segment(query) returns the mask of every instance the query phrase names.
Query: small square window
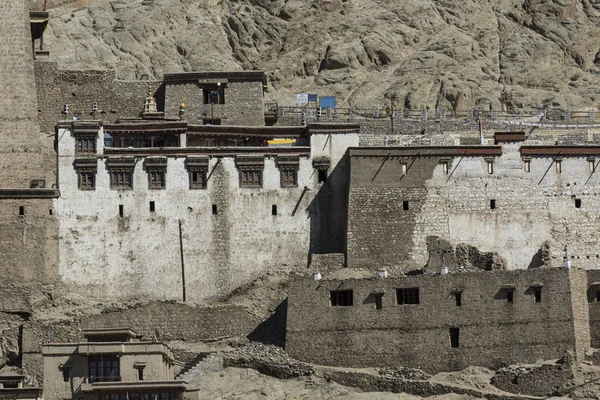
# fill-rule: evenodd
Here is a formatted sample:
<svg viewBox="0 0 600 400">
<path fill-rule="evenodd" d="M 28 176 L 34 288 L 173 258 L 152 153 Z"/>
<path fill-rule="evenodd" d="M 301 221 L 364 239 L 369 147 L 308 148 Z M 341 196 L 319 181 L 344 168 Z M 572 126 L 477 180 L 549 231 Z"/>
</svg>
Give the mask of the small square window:
<svg viewBox="0 0 600 400">
<path fill-rule="evenodd" d="M 523 164 L 524 172 L 529 173 L 531 170 L 531 161 L 529 160 L 524 160 Z"/>
<path fill-rule="evenodd" d="M 416 304 L 420 304 L 419 293 L 419 288 L 402 288 L 396 290 L 397 300 L 397 305 Z"/>
<path fill-rule="evenodd" d="M 189 172 L 190 189 L 206 189 L 206 172 L 203 170 L 194 170 Z"/>
<path fill-rule="evenodd" d="M 112 171 L 110 175 L 111 183 L 111 188 L 116 189 L 132 189 L 132 171 Z"/>
<path fill-rule="evenodd" d="M 297 169 L 291 169 L 285 168 L 287 169 L 281 169 L 280 172 L 280 181 L 281 187 L 296 187 L 297 185 Z"/>
<path fill-rule="evenodd" d="M 487 173 L 489 174 L 493 174 L 494 172 L 494 165 L 493 161 L 487 161 Z"/>
<path fill-rule="evenodd" d="M 165 169 L 153 169 L 148 171 L 149 187 L 149 189 L 164 189 L 165 187 Z"/>
<path fill-rule="evenodd" d="M 154 201 L 150 201 L 149 204 L 149 211 L 151 212 L 155 212 L 155 203 Z"/>
<path fill-rule="evenodd" d="M 23 206 L 19 206 L 19 216 L 24 216 L 25 214 L 25 207 Z"/>
<path fill-rule="evenodd" d="M 277 216 L 278 214 L 277 205 L 272 205 L 272 216 Z"/>
<path fill-rule="evenodd" d="M 353 290 L 337 290 L 335 291 L 330 291 L 330 296 L 331 306 L 353 306 Z"/>
<path fill-rule="evenodd" d="M 217 215 L 218 213 L 218 209 L 217 204 L 212 204 L 212 213 L 213 215 Z"/>
<path fill-rule="evenodd" d="M 96 150 L 96 138 L 90 137 L 76 137 L 76 155 L 85 154 L 94 154 Z"/>
<path fill-rule="evenodd" d="M 221 84 L 216 86 L 212 86 L 203 88 L 203 99 L 204 104 L 225 104 L 225 97 L 224 88 Z"/>
<path fill-rule="evenodd" d="M 558 160 L 555 161 L 556 167 L 556 173 L 558 174 L 562 173 L 562 161 Z"/>
<path fill-rule="evenodd" d="M 407 171 L 407 164 L 403 163 L 400 164 L 401 175 L 406 175 Z"/>
<path fill-rule="evenodd" d="M 409 201 L 405 200 L 404 202 L 403 200 L 403 209 L 404 211 L 408 211 L 409 209 Z"/>
<path fill-rule="evenodd" d="M 78 173 L 78 190 L 95 190 L 95 172 L 86 170 L 80 170 L 76 173 Z"/>
<path fill-rule="evenodd" d="M 589 158 L 588 161 L 588 168 L 590 173 L 595 173 L 596 167 L 596 162 L 595 158 Z"/>
<path fill-rule="evenodd" d="M 582 200 L 580 199 L 575 199 L 575 207 L 577 208 L 581 208 L 582 202 Z"/>
<path fill-rule="evenodd" d="M 496 209 L 496 201 L 495 199 L 491 199 L 489 205 L 490 209 Z"/>
<path fill-rule="evenodd" d="M 245 169 L 240 171 L 240 187 L 254 188 L 258 188 L 262 187 L 262 170 L 258 169 L 249 169 L 247 170 Z"/>
</svg>

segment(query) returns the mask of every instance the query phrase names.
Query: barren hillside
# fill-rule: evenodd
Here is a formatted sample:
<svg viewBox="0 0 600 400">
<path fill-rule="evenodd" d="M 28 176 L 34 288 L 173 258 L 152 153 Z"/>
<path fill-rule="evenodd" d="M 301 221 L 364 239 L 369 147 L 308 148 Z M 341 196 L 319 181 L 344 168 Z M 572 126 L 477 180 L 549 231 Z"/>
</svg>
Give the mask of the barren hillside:
<svg viewBox="0 0 600 400">
<path fill-rule="evenodd" d="M 338 105 L 365 108 L 388 106 L 394 97 L 396 107 L 418 108 L 443 106 L 460 110 L 475 106 L 502 108 L 560 107 L 576 109 L 597 108 L 600 103 L 600 2 L 592 0 L 241 0 L 48 0 L 51 19 L 44 42 L 54 59 L 64 68 L 116 68 L 121 79 L 160 78 L 163 73 L 180 71 L 260 69 L 267 71 L 270 83 L 269 99 L 293 105 L 296 93 L 308 92 L 338 96 Z M 34 7 L 39 7 L 43 0 L 31 0 Z"/>
</svg>

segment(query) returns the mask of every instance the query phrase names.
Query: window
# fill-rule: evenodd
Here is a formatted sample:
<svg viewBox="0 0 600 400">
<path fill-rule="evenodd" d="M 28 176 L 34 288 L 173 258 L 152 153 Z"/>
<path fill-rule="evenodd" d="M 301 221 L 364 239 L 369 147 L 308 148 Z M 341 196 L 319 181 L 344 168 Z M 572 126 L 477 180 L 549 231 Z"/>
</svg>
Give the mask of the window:
<svg viewBox="0 0 600 400">
<path fill-rule="evenodd" d="M 494 172 L 494 164 L 493 160 L 486 160 L 487 166 L 487 173 L 489 174 L 493 174 Z"/>
<path fill-rule="evenodd" d="M 339 290 L 337 291 L 330 291 L 330 296 L 331 306 L 353 306 L 353 290 Z"/>
<path fill-rule="evenodd" d="M 89 378 L 90 383 L 101 382 L 113 382 L 121 380 L 120 371 L 119 358 L 115 355 L 89 355 Z"/>
<path fill-rule="evenodd" d="M 95 190 L 95 171 L 89 170 L 78 170 L 78 190 Z"/>
<path fill-rule="evenodd" d="M 555 161 L 556 165 L 556 173 L 558 174 L 562 173 L 562 162 L 561 160 L 557 160 Z"/>
<path fill-rule="evenodd" d="M 132 189 L 132 170 L 119 170 L 117 171 L 111 171 L 110 176 L 110 182 L 111 188 L 116 189 Z"/>
<path fill-rule="evenodd" d="M 407 164 L 403 163 L 401 163 L 400 166 L 401 175 L 406 175 L 407 171 Z"/>
<path fill-rule="evenodd" d="M 580 199 L 575 199 L 575 207 L 577 208 L 581 208 L 582 202 L 582 200 Z"/>
<path fill-rule="evenodd" d="M 458 307 L 462 306 L 462 292 L 454 292 L 455 302 L 456 306 Z"/>
<path fill-rule="evenodd" d="M 403 201 L 403 210 L 405 211 L 409 210 L 409 201 L 405 201 L 407 200 Z"/>
<path fill-rule="evenodd" d="M 542 298 L 541 296 L 542 292 L 542 287 L 538 286 L 534 286 L 531 288 L 534 296 L 534 299 L 536 303 L 540 303 Z"/>
<path fill-rule="evenodd" d="M 139 381 L 143 381 L 144 379 L 144 368 L 138 368 L 138 379 Z"/>
<path fill-rule="evenodd" d="M 165 169 L 153 169 L 148 171 L 149 185 L 149 189 L 164 189 L 165 187 Z"/>
<path fill-rule="evenodd" d="M 149 204 L 149 211 L 151 212 L 155 212 L 155 203 L 154 201 L 150 201 Z"/>
<path fill-rule="evenodd" d="M 382 304 L 383 294 L 381 293 L 377 293 L 375 294 L 374 295 L 376 308 L 377 310 L 381 310 L 382 308 Z"/>
<path fill-rule="evenodd" d="M 281 169 L 280 172 L 280 179 L 281 187 L 296 187 L 297 185 L 297 169 L 287 168 L 285 169 Z"/>
<path fill-rule="evenodd" d="M 69 382 L 70 374 L 70 367 L 64 366 L 62 366 L 61 369 L 63 377 L 63 381 L 65 382 Z"/>
<path fill-rule="evenodd" d="M 595 296 L 596 302 L 600 302 L 600 291 L 596 291 Z"/>
<path fill-rule="evenodd" d="M 96 137 L 76 137 L 76 155 L 85 154 L 94 154 L 96 150 Z"/>
<path fill-rule="evenodd" d="M 495 199 L 491 199 L 489 205 L 490 209 L 495 209 L 496 207 L 496 201 Z"/>
<path fill-rule="evenodd" d="M 119 205 L 119 217 L 122 218 L 123 218 L 124 214 L 124 207 L 121 203 L 121 205 Z"/>
<path fill-rule="evenodd" d="M 326 183 L 327 179 L 327 169 L 318 169 L 318 183 Z"/>
<path fill-rule="evenodd" d="M 523 166 L 524 172 L 529 173 L 531 170 L 531 162 L 528 158 L 527 160 L 523 160 Z"/>
<path fill-rule="evenodd" d="M 272 205 L 272 216 L 277 216 L 278 214 L 277 209 L 277 205 Z"/>
<path fill-rule="evenodd" d="M 506 295 L 506 299 L 508 303 L 513 303 L 514 293 L 515 292 L 511 289 L 507 289 L 505 293 Z"/>
<path fill-rule="evenodd" d="M 450 328 L 449 332 L 450 334 L 450 344 L 452 348 L 458 348 L 459 346 L 459 335 L 460 333 L 459 328 Z"/>
<path fill-rule="evenodd" d="M 212 213 L 213 215 L 217 215 L 218 213 L 218 211 L 217 204 L 212 204 Z"/>
<path fill-rule="evenodd" d="M 449 162 L 447 161 L 442 161 L 442 166 L 443 174 L 448 175 L 449 173 Z"/>
<path fill-rule="evenodd" d="M 219 118 L 215 118 L 211 119 L 203 119 L 203 125 L 221 125 L 221 119 Z"/>
<path fill-rule="evenodd" d="M 262 187 L 262 170 L 256 169 L 245 169 L 240 171 L 240 187 Z"/>
<path fill-rule="evenodd" d="M 19 206 L 19 216 L 24 216 L 25 214 L 25 207 L 23 206 Z"/>
<path fill-rule="evenodd" d="M 225 95 L 223 86 L 215 86 L 203 88 L 203 99 L 204 104 L 225 104 Z"/>
<path fill-rule="evenodd" d="M 397 300 L 397 305 L 415 304 L 419 304 L 420 301 L 419 296 L 419 288 L 404 288 L 396 290 Z"/>
<path fill-rule="evenodd" d="M 591 157 L 587 159 L 588 161 L 588 167 L 590 174 L 595 173 L 596 167 L 596 163 L 595 165 L 596 160 L 595 158 Z"/>
<path fill-rule="evenodd" d="M 203 170 L 193 170 L 189 172 L 190 188 L 191 189 L 206 189 L 206 172 Z"/>
</svg>

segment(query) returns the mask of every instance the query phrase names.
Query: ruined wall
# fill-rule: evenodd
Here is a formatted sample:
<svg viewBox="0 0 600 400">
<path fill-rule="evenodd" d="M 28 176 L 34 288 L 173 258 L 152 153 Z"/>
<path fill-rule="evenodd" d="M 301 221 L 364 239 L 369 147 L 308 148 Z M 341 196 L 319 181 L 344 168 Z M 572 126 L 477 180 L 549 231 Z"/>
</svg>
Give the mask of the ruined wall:
<svg viewBox="0 0 600 400">
<path fill-rule="evenodd" d="M 316 246 L 313 236 L 320 238 L 318 246 L 343 252 L 344 226 L 343 222 L 333 228 L 313 225 L 316 218 L 345 212 L 346 189 L 338 194 L 333 188 L 324 195 L 306 148 L 300 148 L 298 187 L 281 188 L 277 157 L 266 148 L 259 155 L 264 162 L 262 188 L 240 188 L 240 175 L 235 156 L 211 157 L 209 161 L 207 189 L 203 190 L 190 190 L 185 154 L 170 154 L 167 161 L 166 190 L 148 190 L 148 173 L 144 169 L 144 152 L 130 154 L 137 157 L 132 190 L 110 190 L 110 179 L 105 159 L 97 158 L 96 188 L 92 191 L 78 190 L 77 173 L 73 166 L 75 142 L 69 131 L 60 130 L 59 135 L 60 198 L 57 204 L 57 214 L 60 221 L 60 260 L 59 275 L 64 283 L 83 286 L 89 293 L 120 298 L 140 296 L 155 299 L 182 299 L 183 286 L 178 222 L 181 221 L 187 300 L 198 301 L 224 298 L 233 290 L 272 268 L 304 268 L 311 247 Z M 325 148 L 320 151 L 331 158 L 333 171 L 345 151 L 345 146 L 342 150 Z M 356 134 L 334 135 L 334 140 L 357 142 Z M 104 152 L 102 140 L 97 139 L 98 155 Z M 155 212 L 149 210 L 149 201 L 155 202 Z M 123 205 L 123 217 L 119 217 L 119 205 Z M 214 204 L 217 209 L 216 215 L 211 211 Z M 272 215 L 274 205 L 278 215 Z M 333 230 L 336 234 L 328 237 Z"/>
<path fill-rule="evenodd" d="M 304 278 L 292 281 L 289 288 L 286 349 L 293 357 L 309 362 L 350 367 L 404 366 L 424 369 L 429 372 L 459 370 L 471 365 L 479 365 L 496 369 L 503 365 L 519 362 L 534 362 L 539 359 L 560 358 L 567 349 L 582 354 L 590 345 L 576 341 L 575 326 L 581 322 L 572 312 L 574 301 L 585 301 L 585 293 L 572 291 L 572 281 L 587 279 L 584 270 L 544 269 L 524 271 L 471 272 L 451 274 L 444 276 L 409 276 L 384 279 L 326 279 L 315 281 Z M 396 288 L 419 288 L 419 304 L 397 305 Z M 353 306 L 330 306 L 330 290 L 353 290 Z M 502 288 L 505 284 L 515 286 L 513 303 L 508 303 Z M 531 288 L 534 283 L 543 285 L 541 302 L 536 303 Z M 459 328 L 459 347 L 451 347 L 450 328 Z M 376 309 L 373 293 L 383 293 L 382 309 Z M 461 305 L 457 307 L 455 295 L 456 291 L 461 291 Z"/>
<path fill-rule="evenodd" d="M 0 13 L 3 17 L 0 26 L 0 35 L 3 39 L 0 61 L 0 81 L 2 85 L 2 94 L 0 101 L 0 188 L 20 187 L 29 188 L 31 179 L 45 179 L 53 182 L 53 175 L 48 167 L 51 160 L 52 138 L 42 138 L 38 124 L 36 120 L 38 107 L 36 96 L 32 48 L 28 11 L 24 0 L 1 0 L 0 5 Z"/>
<path fill-rule="evenodd" d="M 220 119 L 220 125 L 234 125 L 261 126 L 265 125 L 263 102 L 263 89 L 261 81 L 238 81 L 230 79 L 228 83 L 223 84 L 225 96 L 224 104 L 204 104 L 203 90 L 207 87 L 195 82 L 166 82 L 165 116 L 169 118 L 178 118 L 180 104 L 184 100 L 186 107 L 185 119 L 192 124 L 199 124 L 208 123 L 213 119 Z"/>
<path fill-rule="evenodd" d="M 566 249 L 575 267 L 597 268 L 599 257 L 596 246 L 596 233 L 600 226 L 597 211 L 600 207 L 600 179 L 596 173 L 590 175 L 587 157 L 565 157 L 562 162 L 562 172 L 558 173 L 552 157 L 534 157 L 531 161 L 531 172 L 525 172 L 518 144 L 505 144 L 500 157 L 493 157 L 493 174 L 488 174 L 485 156 L 428 156 L 428 149 L 410 150 L 400 148 L 361 150 L 369 153 L 351 155 L 351 179 L 349 199 L 348 246 L 348 266 L 387 266 L 406 270 L 419 269 L 425 266 L 429 257 L 427 246 L 428 237 L 442 238 L 455 246 L 462 244 L 471 245 L 485 252 L 497 252 L 506 262 L 509 269 L 531 268 L 542 264 L 539 254 L 545 246 L 549 247 L 547 261 L 556 266 L 561 265 Z M 448 161 L 448 174 L 444 173 L 442 160 Z M 402 175 L 402 164 L 406 164 L 406 175 Z M 581 200 L 581 208 L 576 208 L 576 199 Z M 404 210 L 403 201 L 408 201 L 408 210 Z M 495 209 L 491 209 L 491 200 L 495 200 Z"/>
</svg>

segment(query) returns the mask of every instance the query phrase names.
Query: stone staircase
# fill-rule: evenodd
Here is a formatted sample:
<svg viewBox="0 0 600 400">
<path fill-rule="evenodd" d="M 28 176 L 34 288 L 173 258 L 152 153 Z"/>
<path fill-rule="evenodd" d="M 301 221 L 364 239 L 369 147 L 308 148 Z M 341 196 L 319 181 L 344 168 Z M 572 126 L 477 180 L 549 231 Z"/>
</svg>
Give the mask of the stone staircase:
<svg viewBox="0 0 600 400">
<path fill-rule="evenodd" d="M 223 368 L 223 356 L 214 352 L 209 352 L 205 353 L 201 353 L 191 362 L 186 365 L 175 377 L 176 380 L 180 380 L 190 382 L 198 376 L 207 372 L 218 371 Z"/>
</svg>

